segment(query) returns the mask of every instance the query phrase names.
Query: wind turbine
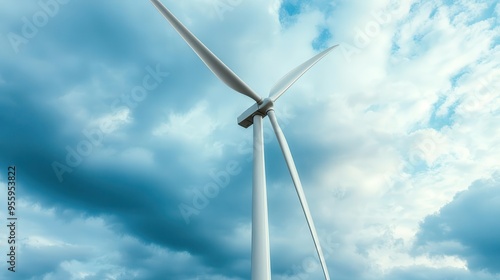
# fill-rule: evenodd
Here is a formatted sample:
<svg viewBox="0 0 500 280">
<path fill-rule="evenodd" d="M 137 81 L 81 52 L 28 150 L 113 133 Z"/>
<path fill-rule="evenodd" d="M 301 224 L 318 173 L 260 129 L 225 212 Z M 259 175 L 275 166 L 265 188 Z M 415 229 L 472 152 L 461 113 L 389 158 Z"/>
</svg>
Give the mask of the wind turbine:
<svg viewBox="0 0 500 280">
<path fill-rule="evenodd" d="M 267 201 L 263 138 L 263 128 L 262 119 L 268 115 L 285 159 L 307 222 L 323 271 L 326 280 L 330 279 L 321 246 L 295 164 L 285 137 L 278 123 L 274 110 L 274 102 L 307 71 L 337 46 L 330 47 L 308 60 L 291 71 L 277 82 L 274 87 L 270 90 L 269 97 L 264 99 L 257 94 L 199 40 L 158 0 L 149 0 L 169 22 L 212 72 L 230 88 L 251 98 L 256 102 L 242 114 L 237 119 L 240 126 L 247 128 L 253 124 L 253 175 L 252 208 L 252 243 L 251 270 L 252 280 L 270 280 L 271 276 Z"/>
</svg>

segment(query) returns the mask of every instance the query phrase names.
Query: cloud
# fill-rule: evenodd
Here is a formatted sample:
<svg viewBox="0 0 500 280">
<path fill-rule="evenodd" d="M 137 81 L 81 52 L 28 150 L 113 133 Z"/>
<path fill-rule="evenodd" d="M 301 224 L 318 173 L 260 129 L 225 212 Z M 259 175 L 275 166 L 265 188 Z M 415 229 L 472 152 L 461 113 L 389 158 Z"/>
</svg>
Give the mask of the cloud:
<svg viewBox="0 0 500 280">
<path fill-rule="evenodd" d="M 475 279 L 482 280 L 492 280 L 497 279 L 497 276 L 482 272 L 477 272 L 471 273 L 466 270 L 462 269 L 455 269 L 451 268 L 445 269 L 441 269 L 431 268 L 423 266 L 414 266 L 416 267 L 400 268 L 396 269 L 388 275 L 386 279 L 409 279 L 413 280 L 434 279 L 456 279 L 471 280 Z"/>
<path fill-rule="evenodd" d="M 16 278 L 11 278 L 12 273 L 6 270 L 2 270 L 2 276 L 11 279 L 51 279 L 55 280 L 64 279 L 163 279 L 165 275 L 173 278 L 192 277 L 206 272 L 192 267 L 197 265 L 198 260 L 187 252 L 175 252 L 150 243 L 146 243 L 127 234 L 117 234 L 108 218 L 102 217 L 77 215 L 68 211 L 61 212 L 54 208 L 50 209 L 44 208 L 38 204 L 23 200 L 19 202 L 23 210 L 24 226 L 30 229 L 30 235 L 26 236 L 19 230 L 21 244 L 18 248 L 18 254 L 24 263 L 30 263 L 29 267 L 18 264 L 18 270 L 15 275 Z M 165 266 L 165 261 L 171 265 Z"/>
<path fill-rule="evenodd" d="M 11 5 L 0 11 L 5 24 L 0 27 L 0 120 L 0 167 L 15 164 L 19 170 L 21 217 L 18 279 L 248 279 L 250 270 L 252 134 L 236 125 L 236 117 L 252 104 L 245 96 L 235 94 L 215 77 L 147 1 L 68 1 L 16 51 L 9 40 L 10 31 L 23 36 L 24 23 L 45 10 L 39 3 L 56 3 L 52 0 Z M 327 46 L 342 43 L 337 50 L 315 66 L 276 103 L 276 111 L 295 158 L 331 271 L 339 279 L 425 279 L 425 275 L 436 278 L 495 279 L 496 268 L 487 259 L 487 246 L 475 234 L 461 230 L 466 223 L 455 218 L 475 199 L 487 195 L 479 182 L 465 192 L 471 183 L 498 172 L 499 61 L 497 4 L 493 1 L 373 1 L 366 3 L 339 1 L 212 1 L 176 2 L 163 0 L 177 17 L 262 97 L 280 77 Z M 278 144 L 266 120 L 265 135 L 273 279 L 321 278 L 310 236 Z M 181 204 L 195 209 L 188 224 L 180 209 Z M 448 224 L 448 236 L 437 229 L 441 223 Z M 4 187 L 7 175 L 0 172 L 0 180 Z M 485 229 L 489 224 L 469 219 Z M 441 214 L 428 216 L 442 208 Z"/>
<path fill-rule="evenodd" d="M 476 182 L 467 190 L 457 194 L 451 202 L 440 209 L 439 213 L 426 218 L 421 225 L 416 240 L 416 250 L 433 254 L 439 254 L 456 255 L 467 260 L 468 268 L 474 271 L 488 270 L 492 273 L 500 273 L 498 265 L 500 258 L 500 244 L 497 237 L 500 232 L 500 225 L 497 218 L 500 213 L 500 196 L 499 179 L 498 175 L 489 180 Z"/>
</svg>

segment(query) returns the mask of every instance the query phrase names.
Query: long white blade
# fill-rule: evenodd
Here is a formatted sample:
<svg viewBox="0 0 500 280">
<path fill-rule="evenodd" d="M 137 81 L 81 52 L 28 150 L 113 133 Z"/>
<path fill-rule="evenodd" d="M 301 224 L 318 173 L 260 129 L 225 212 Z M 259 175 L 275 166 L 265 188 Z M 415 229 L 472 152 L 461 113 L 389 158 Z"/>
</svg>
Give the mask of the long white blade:
<svg viewBox="0 0 500 280">
<path fill-rule="evenodd" d="M 326 280 L 330 280 L 330 279 L 326 264 L 314 224 L 304 192 L 301 183 L 296 167 L 287 142 L 285 137 L 278 123 L 273 109 L 268 111 L 268 115 L 271 122 L 282 151 L 290 173 L 297 193 L 310 230 L 323 271 Z"/>
<path fill-rule="evenodd" d="M 269 94 L 269 98 L 274 102 L 284 93 L 303 75 L 313 66 L 335 48 L 339 45 L 335 45 L 325 50 L 297 67 L 291 71 L 283 77 L 274 85 Z"/>
<path fill-rule="evenodd" d="M 158 0 L 151 0 L 152 3 L 169 22 L 201 59 L 215 75 L 227 85 L 236 91 L 248 96 L 255 100 L 259 104 L 263 99 L 257 94 L 214 54 L 197 38 Z"/>
</svg>

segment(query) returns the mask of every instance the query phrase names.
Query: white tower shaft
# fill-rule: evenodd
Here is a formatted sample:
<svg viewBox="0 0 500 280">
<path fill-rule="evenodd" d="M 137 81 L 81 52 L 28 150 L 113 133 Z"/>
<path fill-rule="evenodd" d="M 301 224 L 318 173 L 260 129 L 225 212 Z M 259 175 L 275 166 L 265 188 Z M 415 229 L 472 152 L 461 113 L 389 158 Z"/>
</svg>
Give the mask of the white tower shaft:
<svg viewBox="0 0 500 280">
<path fill-rule="evenodd" d="M 253 117 L 253 180 L 252 203 L 252 261 L 251 274 L 252 280 L 271 280 L 270 254 L 268 219 L 268 213 L 265 170 L 264 153 L 263 124 L 263 118 L 260 114 Z"/>
</svg>

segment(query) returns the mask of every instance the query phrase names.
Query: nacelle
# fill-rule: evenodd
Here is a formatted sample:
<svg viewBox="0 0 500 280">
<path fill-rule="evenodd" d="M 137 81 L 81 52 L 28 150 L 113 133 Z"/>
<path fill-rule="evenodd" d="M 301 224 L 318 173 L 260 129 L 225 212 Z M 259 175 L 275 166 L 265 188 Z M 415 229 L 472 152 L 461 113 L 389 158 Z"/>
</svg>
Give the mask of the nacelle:
<svg viewBox="0 0 500 280">
<path fill-rule="evenodd" d="M 238 124 L 243 127 L 246 128 L 250 127 L 253 123 L 253 116 L 258 115 L 260 115 L 264 117 L 267 115 L 267 111 L 271 108 L 273 107 L 273 102 L 269 98 L 265 98 L 261 104 L 256 103 L 249 108 L 243 113 L 238 117 Z"/>
</svg>

